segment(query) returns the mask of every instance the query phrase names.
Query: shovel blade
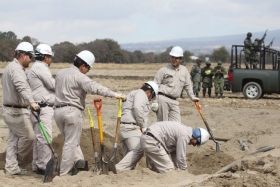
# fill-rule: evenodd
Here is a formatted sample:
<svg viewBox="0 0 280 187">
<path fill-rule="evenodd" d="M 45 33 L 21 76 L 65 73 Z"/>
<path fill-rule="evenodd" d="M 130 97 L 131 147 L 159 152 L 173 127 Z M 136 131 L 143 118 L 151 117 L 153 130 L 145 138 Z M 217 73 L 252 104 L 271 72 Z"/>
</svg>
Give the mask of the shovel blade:
<svg viewBox="0 0 280 187">
<path fill-rule="evenodd" d="M 58 157 L 56 158 L 51 158 L 48 162 L 46 166 L 46 168 L 44 177 L 44 181 L 43 181 L 44 183 L 51 182 L 52 182 L 53 178 L 56 176 L 60 176 L 60 168 L 59 164 Z"/>
<path fill-rule="evenodd" d="M 102 159 L 100 160 L 101 162 L 101 166 L 100 175 L 103 174 L 109 175 L 108 166 L 108 162 L 106 162 Z"/>
<path fill-rule="evenodd" d="M 108 168 L 108 170 L 114 172 L 112 173 L 117 174 L 116 166 L 114 165 L 116 165 L 115 162 L 116 161 L 109 161 Z"/>
</svg>

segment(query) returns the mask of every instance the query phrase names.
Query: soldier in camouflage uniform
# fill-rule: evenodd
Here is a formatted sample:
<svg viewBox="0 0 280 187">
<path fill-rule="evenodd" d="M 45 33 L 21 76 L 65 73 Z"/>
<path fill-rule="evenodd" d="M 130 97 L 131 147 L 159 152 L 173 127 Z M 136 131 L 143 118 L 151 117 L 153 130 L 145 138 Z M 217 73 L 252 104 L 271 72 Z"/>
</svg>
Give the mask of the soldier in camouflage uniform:
<svg viewBox="0 0 280 187">
<path fill-rule="evenodd" d="M 252 45 L 251 36 L 252 38 L 252 34 L 253 33 L 249 32 L 248 31 L 246 39 L 244 41 L 244 48 L 243 48 L 245 55 L 245 61 L 246 69 L 249 69 L 249 66 L 248 66 L 250 63 L 251 55 Z"/>
<path fill-rule="evenodd" d="M 257 68 L 258 62 L 258 53 L 260 50 L 260 46 L 259 41 L 260 41 L 257 37 L 254 41 L 253 45 L 252 43 L 252 48 L 250 58 L 253 64 L 253 69 L 259 69 Z"/>
<path fill-rule="evenodd" d="M 225 76 L 227 72 L 226 69 L 222 66 L 222 62 L 220 61 L 218 61 L 218 65 L 213 69 L 214 81 L 215 92 L 216 98 L 218 98 L 218 94 L 220 94 L 219 98 L 222 98 L 223 94 L 224 82 L 224 74 Z"/>
<path fill-rule="evenodd" d="M 200 68 L 202 61 L 202 59 L 197 59 L 196 62 L 197 64 L 194 65 L 191 70 L 190 74 L 192 78 L 193 84 L 193 91 L 196 96 L 197 97 L 198 97 L 200 89 L 201 77 L 201 66 Z"/>
<path fill-rule="evenodd" d="M 206 91 L 208 87 L 208 95 L 210 99 L 211 95 L 212 82 L 213 74 L 213 68 L 209 67 L 211 66 L 211 62 L 207 60 L 206 65 L 201 71 L 202 80 L 203 96 L 204 98 L 206 93 Z"/>
</svg>

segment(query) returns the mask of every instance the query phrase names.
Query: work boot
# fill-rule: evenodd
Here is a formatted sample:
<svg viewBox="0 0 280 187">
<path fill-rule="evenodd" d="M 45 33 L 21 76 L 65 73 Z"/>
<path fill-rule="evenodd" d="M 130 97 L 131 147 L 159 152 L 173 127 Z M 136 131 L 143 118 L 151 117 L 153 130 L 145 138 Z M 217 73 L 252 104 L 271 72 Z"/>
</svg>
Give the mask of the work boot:
<svg viewBox="0 0 280 187">
<path fill-rule="evenodd" d="M 199 95 L 200 94 L 196 93 L 196 97 L 199 97 Z"/>
<path fill-rule="evenodd" d="M 220 97 L 221 98 L 223 98 L 223 94 L 221 92 Z"/>
<path fill-rule="evenodd" d="M 88 161 L 80 160 L 78 160 L 75 164 L 73 168 L 72 167 L 72 171 L 71 175 L 75 175 L 80 171 L 89 171 L 88 165 Z"/>
<path fill-rule="evenodd" d="M 211 94 L 208 94 L 209 98 L 211 98 Z"/>
<path fill-rule="evenodd" d="M 203 97 L 205 97 L 205 93 L 203 93 Z"/>
<path fill-rule="evenodd" d="M 23 176 L 29 176 L 30 175 L 28 171 L 24 170 L 22 170 L 18 172 L 13 174 L 9 173 L 6 173 L 6 171 L 4 172 L 8 175 L 12 175 Z"/>
<path fill-rule="evenodd" d="M 246 65 L 246 69 L 249 69 L 249 67 L 250 66 Z"/>
<path fill-rule="evenodd" d="M 38 168 L 37 167 L 36 174 L 42 175 L 45 175 L 45 170 Z"/>
<path fill-rule="evenodd" d="M 218 98 L 218 94 L 215 94 L 215 98 Z"/>
</svg>

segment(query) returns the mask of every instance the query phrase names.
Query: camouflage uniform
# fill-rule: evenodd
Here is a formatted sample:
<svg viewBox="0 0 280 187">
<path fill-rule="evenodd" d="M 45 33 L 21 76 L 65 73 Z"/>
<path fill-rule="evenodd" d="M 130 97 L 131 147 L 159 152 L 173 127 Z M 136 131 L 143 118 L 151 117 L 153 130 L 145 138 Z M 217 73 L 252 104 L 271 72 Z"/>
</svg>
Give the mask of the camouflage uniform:
<svg viewBox="0 0 280 187">
<path fill-rule="evenodd" d="M 253 64 L 253 69 L 256 69 L 258 64 L 258 52 L 260 51 L 259 40 L 257 37 L 252 45 L 251 55 L 250 58 Z"/>
<path fill-rule="evenodd" d="M 198 59 L 196 60 L 197 64 L 195 64 L 192 68 L 190 73 L 192 78 L 193 84 L 193 91 L 195 94 L 197 98 L 200 90 L 201 76 L 201 67 L 200 67 L 202 60 L 200 59 Z"/>
<path fill-rule="evenodd" d="M 248 66 L 250 63 L 251 55 L 252 43 L 251 38 L 252 34 L 253 33 L 249 32 L 248 31 L 246 39 L 244 41 L 244 48 L 243 48 L 245 55 L 245 61 L 246 69 L 249 69 L 249 66 Z"/>
<path fill-rule="evenodd" d="M 219 61 L 217 66 L 213 69 L 214 80 L 215 92 L 216 97 L 218 97 L 218 95 L 219 93 L 221 98 L 223 95 L 224 79 L 224 75 L 226 75 L 226 70 L 222 65 L 221 61 Z"/>
<path fill-rule="evenodd" d="M 204 98 L 206 93 L 206 91 L 208 87 L 208 96 L 211 97 L 212 80 L 213 76 L 213 68 L 209 67 L 211 66 L 211 62 L 207 60 L 206 65 L 201 71 L 202 80 L 203 96 Z"/>
</svg>

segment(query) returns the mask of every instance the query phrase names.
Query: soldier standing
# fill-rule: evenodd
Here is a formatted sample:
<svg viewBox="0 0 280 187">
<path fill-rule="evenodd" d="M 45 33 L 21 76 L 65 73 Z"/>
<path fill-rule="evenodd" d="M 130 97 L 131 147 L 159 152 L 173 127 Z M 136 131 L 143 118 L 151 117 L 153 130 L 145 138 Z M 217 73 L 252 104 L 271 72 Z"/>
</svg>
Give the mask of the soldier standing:
<svg viewBox="0 0 280 187">
<path fill-rule="evenodd" d="M 202 59 L 197 59 L 196 62 L 197 64 L 194 65 L 191 70 L 190 74 L 192 78 L 193 84 L 193 91 L 197 98 L 199 95 L 200 90 L 201 76 L 201 67 Z"/>
<path fill-rule="evenodd" d="M 222 98 L 223 96 L 224 80 L 224 75 L 226 75 L 226 69 L 222 66 L 222 62 L 220 61 L 219 60 L 217 65 L 213 70 L 214 80 L 215 92 L 216 98 L 218 98 L 218 94 L 220 94 L 219 98 Z"/>
<path fill-rule="evenodd" d="M 202 84 L 203 92 L 203 96 L 204 98 L 207 90 L 208 87 L 208 95 L 210 99 L 211 95 L 212 84 L 213 72 L 213 68 L 209 67 L 211 66 L 211 62 L 207 60 L 206 65 L 204 68 L 203 67 L 201 71 L 202 77 Z"/>
<path fill-rule="evenodd" d="M 251 40 L 252 34 L 253 33 L 249 32 L 248 31 L 246 39 L 244 41 L 244 48 L 243 48 L 245 55 L 245 63 L 246 69 L 249 69 L 249 66 L 248 66 L 250 63 L 251 58 L 252 42 Z"/>
<path fill-rule="evenodd" d="M 253 64 L 253 69 L 257 69 L 258 61 L 258 53 L 260 50 L 259 40 L 257 37 L 254 41 L 254 43 L 252 45 L 251 55 L 250 57 Z"/>
</svg>

